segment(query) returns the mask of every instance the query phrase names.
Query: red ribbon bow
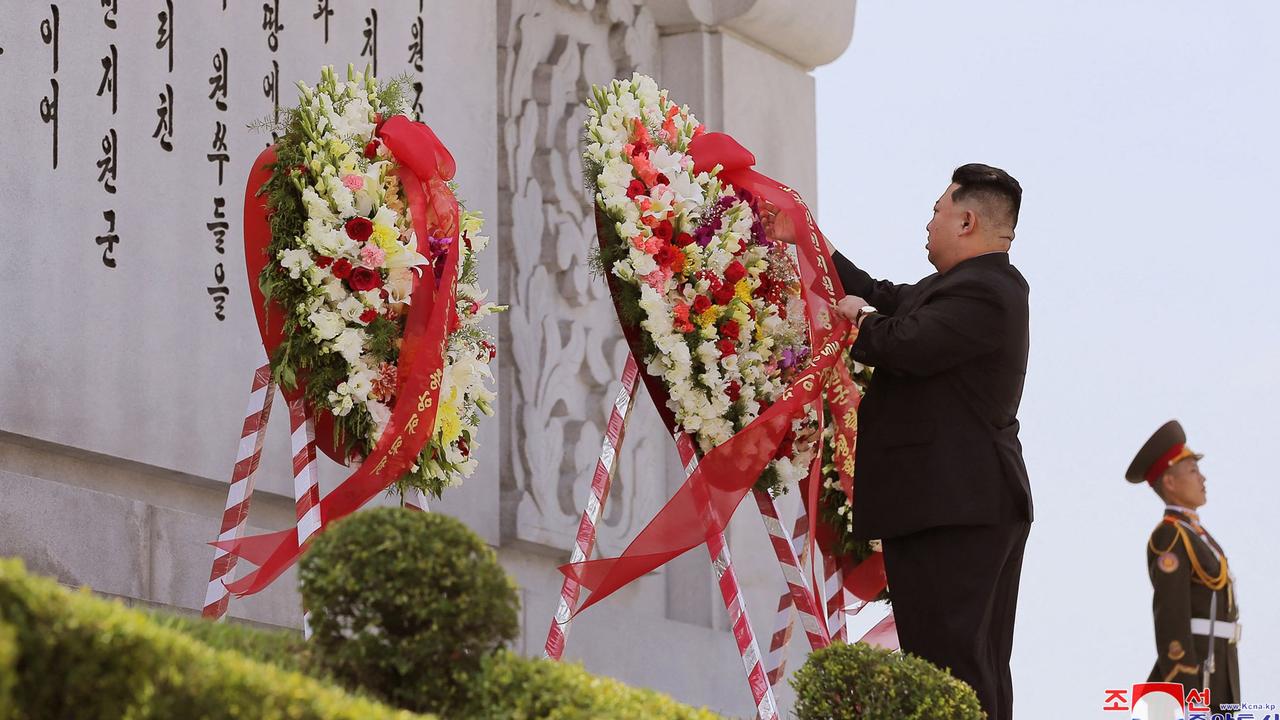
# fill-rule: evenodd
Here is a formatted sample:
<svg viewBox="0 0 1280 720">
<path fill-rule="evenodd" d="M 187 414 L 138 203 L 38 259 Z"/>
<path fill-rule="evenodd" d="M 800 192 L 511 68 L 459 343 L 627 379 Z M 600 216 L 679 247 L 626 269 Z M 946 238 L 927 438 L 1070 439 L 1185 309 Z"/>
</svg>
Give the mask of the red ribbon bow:
<svg viewBox="0 0 1280 720">
<path fill-rule="evenodd" d="M 405 327 L 399 364 L 397 401 L 390 419 L 373 450 L 360 468 L 320 501 L 321 528 L 352 513 L 394 482 L 410 468 L 434 431 L 448 332 L 455 317 L 459 246 L 457 239 L 446 248 L 438 286 L 433 272 L 416 282 Z M 380 126 L 377 133 L 399 165 L 398 175 L 408 199 L 417 243 L 423 244 L 432 236 L 457 238 L 458 202 L 446 183 L 455 173 L 454 158 L 427 125 L 395 115 Z M 283 320 L 271 321 L 259 290 L 254 265 L 260 268 L 271 237 L 265 200 L 257 197 L 258 189 L 269 176 L 276 153 L 269 147 L 256 160 L 246 188 L 245 240 L 259 329 L 269 356 L 283 338 Z M 296 529 L 209 543 L 260 567 L 226 587 L 237 596 L 251 595 L 265 588 L 298 559 L 305 547 L 299 544 Z"/>
</svg>

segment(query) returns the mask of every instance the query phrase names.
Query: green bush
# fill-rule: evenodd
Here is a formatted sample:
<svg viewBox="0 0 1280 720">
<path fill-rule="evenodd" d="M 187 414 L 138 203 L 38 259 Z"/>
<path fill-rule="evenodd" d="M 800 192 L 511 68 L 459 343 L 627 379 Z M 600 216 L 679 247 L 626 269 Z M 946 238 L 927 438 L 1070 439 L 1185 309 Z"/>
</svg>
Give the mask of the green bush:
<svg viewBox="0 0 1280 720">
<path fill-rule="evenodd" d="M 852 645 L 840 643 L 812 653 L 791 680 L 797 696 L 794 714 L 800 720 L 933 720 L 938 717 L 953 720 L 981 720 L 984 716 L 974 692 L 968 685 L 922 659 L 861 644 Z"/>
<path fill-rule="evenodd" d="M 13 690 L 16 680 L 17 639 L 15 629 L 0 620 L 0 720 L 8 720 L 13 717 Z"/>
<path fill-rule="evenodd" d="M 72 593 L 49 580 L 27 576 L 19 560 L 0 561 L 0 627 L 8 626 L 16 643 L 16 681 L 12 684 L 10 709 L 17 719 L 74 718 L 86 720 L 136 718 L 305 720 L 408 719 L 416 716 L 348 695 L 316 680 L 247 659 L 231 651 L 217 651 L 173 629 L 159 627 L 148 615 L 92 596 L 88 591 Z"/>
<path fill-rule="evenodd" d="M 709 720 L 720 717 L 706 709 L 697 709 L 678 703 L 667 696 L 654 691 L 633 688 L 613 679 L 591 675 L 578 665 L 547 660 L 525 658 L 505 650 L 485 659 L 468 706 L 457 713 L 457 717 L 469 720 L 489 720 L 495 718 L 510 720 L 593 720 L 601 717 L 616 720 Z"/>
<path fill-rule="evenodd" d="M 416 711 L 433 711 L 445 714 L 466 705 L 470 687 L 484 657 L 518 635 L 517 590 L 498 563 L 492 550 L 460 521 L 445 515 L 394 508 L 380 508 L 357 513 L 340 521 L 317 537 L 301 561 L 300 580 L 304 605 L 311 610 L 312 658 L 347 687 L 358 687 L 394 705 Z"/>
<path fill-rule="evenodd" d="M 156 625 L 180 632 L 218 650 L 230 650 L 250 659 L 270 664 L 285 670 L 315 675 L 308 661 L 308 649 L 301 632 L 296 630 L 262 629 L 232 621 L 215 622 L 199 616 L 180 615 L 158 610 L 147 613 Z"/>
</svg>

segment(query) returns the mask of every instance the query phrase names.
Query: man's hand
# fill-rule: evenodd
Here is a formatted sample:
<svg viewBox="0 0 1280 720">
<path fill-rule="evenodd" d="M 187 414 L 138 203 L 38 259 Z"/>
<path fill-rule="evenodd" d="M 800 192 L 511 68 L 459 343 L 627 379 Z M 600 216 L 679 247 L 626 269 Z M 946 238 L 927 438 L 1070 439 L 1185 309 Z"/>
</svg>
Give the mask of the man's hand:
<svg viewBox="0 0 1280 720">
<path fill-rule="evenodd" d="M 772 240 L 794 245 L 796 241 L 796 229 L 789 216 L 781 212 L 778 207 L 767 201 L 763 201 L 761 208 L 761 214 L 766 236 Z"/>
<path fill-rule="evenodd" d="M 856 322 L 858 312 L 864 307 L 870 304 L 862 298 L 854 295 L 848 295 L 839 301 L 835 309 L 837 314 L 852 322 Z"/>
</svg>

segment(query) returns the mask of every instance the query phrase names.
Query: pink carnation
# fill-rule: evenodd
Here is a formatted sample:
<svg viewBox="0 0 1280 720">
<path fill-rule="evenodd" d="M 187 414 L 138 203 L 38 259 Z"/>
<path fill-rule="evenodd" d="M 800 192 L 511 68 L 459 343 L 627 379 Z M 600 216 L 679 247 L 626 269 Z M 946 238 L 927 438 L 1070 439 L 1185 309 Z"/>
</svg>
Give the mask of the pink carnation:
<svg viewBox="0 0 1280 720">
<path fill-rule="evenodd" d="M 342 177 L 342 182 L 345 187 L 352 191 L 357 191 L 363 189 L 364 185 L 364 177 L 357 174 L 347 174 Z"/>
<path fill-rule="evenodd" d="M 667 282 L 674 275 L 669 268 L 661 267 L 660 268 L 644 276 L 642 280 L 656 291 L 663 292 Z"/>
<path fill-rule="evenodd" d="M 360 249 L 360 258 L 363 264 L 371 268 L 380 268 L 386 259 L 386 253 L 379 247 L 369 242 Z"/>
</svg>

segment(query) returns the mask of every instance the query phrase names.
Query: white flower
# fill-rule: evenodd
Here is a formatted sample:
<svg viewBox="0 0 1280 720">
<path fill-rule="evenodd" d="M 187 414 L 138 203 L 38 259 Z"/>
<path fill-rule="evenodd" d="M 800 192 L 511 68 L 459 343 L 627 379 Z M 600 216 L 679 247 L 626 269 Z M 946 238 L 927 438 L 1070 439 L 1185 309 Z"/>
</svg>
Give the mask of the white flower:
<svg viewBox="0 0 1280 720">
<path fill-rule="evenodd" d="M 349 363 L 354 363 L 359 360 L 363 350 L 364 332 L 355 328 L 345 328 L 333 340 L 333 349 L 340 354 Z"/>
<path fill-rule="evenodd" d="M 325 296 L 332 305 L 337 306 L 350 295 L 346 287 L 342 281 L 331 275 L 325 279 L 323 288 Z"/>
<path fill-rule="evenodd" d="M 631 255 L 631 262 L 634 270 L 637 275 L 642 276 L 647 275 L 657 270 L 657 266 L 656 262 L 652 256 L 642 251 L 633 249 Z"/>
<path fill-rule="evenodd" d="M 680 205 L 685 206 L 688 211 L 694 207 L 702 205 L 705 197 L 701 186 L 695 182 L 688 174 L 682 172 L 675 174 L 668 174 L 669 180 L 668 187 L 676 197 Z"/>
<path fill-rule="evenodd" d="M 338 304 L 337 309 L 340 315 L 348 322 L 356 322 L 366 309 L 364 303 L 358 298 L 353 295 L 350 295 Z"/>
<path fill-rule="evenodd" d="M 290 278 L 295 279 L 299 279 L 305 271 L 312 267 L 314 263 L 310 252 L 304 249 L 285 249 L 280 252 L 280 263 L 282 267 L 289 271 Z"/>
<path fill-rule="evenodd" d="M 399 215 L 387 205 L 381 205 L 371 220 L 376 224 L 380 224 L 395 229 Z"/>
<path fill-rule="evenodd" d="M 373 112 L 367 100 L 360 96 L 347 101 L 340 116 L 330 113 L 328 116 L 334 132 L 340 136 L 347 137 L 355 135 L 366 136 L 373 132 L 375 125 L 370 119 Z"/>
<path fill-rule="evenodd" d="M 302 200 L 308 216 L 310 218 L 332 223 L 337 221 L 337 218 L 332 211 L 327 201 L 319 196 L 313 188 L 309 187 L 305 187 L 302 192 Z"/>
<path fill-rule="evenodd" d="M 338 212 L 341 217 L 351 217 L 357 214 L 354 205 L 354 197 L 351 191 L 335 175 L 327 175 L 323 180 L 328 195 L 333 202 Z"/>
<path fill-rule="evenodd" d="M 319 310 L 309 314 L 308 319 L 312 326 L 312 332 L 318 340 L 330 340 L 336 337 L 343 331 L 345 324 L 339 314 L 325 310 Z"/>
<path fill-rule="evenodd" d="M 348 377 L 347 384 L 351 395 L 361 402 L 366 402 L 372 389 L 372 383 L 375 377 L 375 373 L 366 366 L 359 364 L 354 364 L 352 368 L 359 368 Z M 346 332 L 354 332 L 350 330 Z"/>
<path fill-rule="evenodd" d="M 390 408 L 386 405 L 375 400 L 369 400 L 364 404 L 374 424 L 374 429 L 371 433 L 371 438 L 376 440 L 381 435 L 390 419 L 391 413 Z"/>
</svg>

